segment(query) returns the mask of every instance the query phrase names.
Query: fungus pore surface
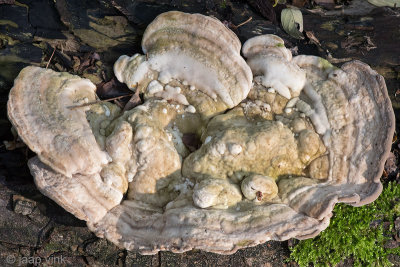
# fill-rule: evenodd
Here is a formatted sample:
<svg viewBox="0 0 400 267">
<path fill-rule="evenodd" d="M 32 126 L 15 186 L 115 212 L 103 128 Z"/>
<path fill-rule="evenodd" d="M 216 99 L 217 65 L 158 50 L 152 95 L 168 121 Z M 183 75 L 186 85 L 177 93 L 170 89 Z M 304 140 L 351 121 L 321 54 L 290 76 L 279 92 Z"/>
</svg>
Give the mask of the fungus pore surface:
<svg viewBox="0 0 400 267">
<path fill-rule="evenodd" d="M 245 42 L 242 52 L 246 60 L 240 56 L 241 44 L 236 35 L 215 18 L 173 11 L 159 15 L 147 28 L 142 39 L 143 55 L 121 56 L 114 65 L 115 76 L 132 90 L 141 92 L 146 100 L 143 104 L 124 112 L 114 104 L 104 102 L 88 105 L 82 105 L 96 100 L 95 87 L 90 81 L 73 75 L 35 67 L 25 67 L 16 79 L 9 95 L 8 116 L 22 139 L 37 155 L 29 161 L 29 167 L 40 191 L 80 219 L 84 220 L 94 233 L 130 250 L 136 249 L 145 254 L 154 254 L 161 250 L 180 252 L 197 249 L 226 254 L 271 240 L 302 239 L 313 237 L 328 226 L 334 204 L 341 201 L 358 207 L 376 199 L 382 190 L 380 176 L 389 151 L 394 130 L 394 115 L 383 78 L 361 61 L 352 61 L 338 68 L 319 57 L 302 55 L 294 57 L 278 36 L 270 35 L 257 36 Z"/>
</svg>

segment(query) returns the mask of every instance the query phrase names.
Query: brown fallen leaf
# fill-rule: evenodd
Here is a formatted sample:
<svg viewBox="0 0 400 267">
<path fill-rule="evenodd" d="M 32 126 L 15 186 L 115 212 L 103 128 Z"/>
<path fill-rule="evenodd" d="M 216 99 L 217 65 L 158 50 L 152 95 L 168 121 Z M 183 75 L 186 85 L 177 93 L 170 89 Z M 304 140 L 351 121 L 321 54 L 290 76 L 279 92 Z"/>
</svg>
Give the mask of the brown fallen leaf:
<svg viewBox="0 0 400 267">
<path fill-rule="evenodd" d="M 317 39 L 312 31 L 305 31 L 306 35 L 310 40 L 313 43 L 320 47 L 322 47 L 321 44 L 318 39 Z"/>
<path fill-rule="evenodd" d="M 370 37 L 368 36 L 364 36 L 365 40 L 366 40 L 366 44 L 362 47 L 364 48 L 368 51 L 373 50 L 371 49 L 376 49 L 377 47 L 372 41 Z"/>
<path fill-rule="evenodd" d="M 19 148 L 26 146 L 25 143 L 23 143 L 21 139 L 17 138 L 16 140 L 8 141 L 3 141 L 3 143 L 5 147 L 5 149 L 10 151 Z"/>
<path fill-rule="evenodd" d="M 261 15 L 275 24 L 278 24 L 275 12 L 273 9 L 273 4 L 268 0 L 247 0 L 248 3 L 261 14 Z"/>
<path fill-rule="evenodd" d="M 75 56 L 73 56 L 73 68 L 74 72 L 78 72 L 79 68 L 81 64 L 81 61 L 79 57 Z"/>
<path fill-rule="evenodd" d="M 359 48 L 369 51 L 377 48 L 375 44 L 372 42 L 371 37 L 367 36 L 360 36 L 356 37 L 352 36 L 348 36 L 345 40 L 341 42 L 341 47 L 349 51 L 355 51 L 361 49 Z"/>
<path fill-rule="evenodd" d="M 80 72 L 84 71 L 82 70 L 90 66 L 91 65 L 91 61 L 92 59 L 88 57 L 85 57 L 83 61 L 81 61 L 81 65 L 80 63 L 78 70 Z"/>
<path fill-rule="evenodd" d="M 346 62 L 352 60 L 352 58 L 337 58 L 333 57 L 329 50 L 322 47 L 321 43 L 319 41 L 312 31 L 306 31 L 306 36 L 309 38 L 310 42 L 316 45 L 322 57 L 323 57 L 331 63 L 334 64 Z"/>
<path fill-rule="evenodd" d="M 142 101 L 139 94 L 139 91 L 138 88 L 129 100 L 125 105 L 123 109 L 123 111 L 127 111 L 130 110 L 139 105 L 142 104 Z"/>
<path fill-rule="evenodd" d="M 96 93 L 99 97 L 101 99 L 105 99 L 126 95 L 133 92 L 123 83 L 120 83 L 114 76 L 112 79 L 107 82 L 103 82 L 97 85 Z"/>
<path fill-rule="evenodd" d="M 101 59 L 99 54 L 95 52 L 93 54 L 92 53 L 90 57 L 95 60 L 100 60 Z"/>
<path fill-rule="evenodd" d="M 356 50 L 360 49 L 359 48 L 363 43 L 363 38 L 359 36 L 355 37 L 356 36 L 348 36 L 345 40 L 341 41 L 341 47 L 349 52 Z"/>
<path fill-rule="evenodd" d="M 87 69 L 93 67 L 94 63 L 99 60 L 100 60 L 100 56 L 98 53 L 94 52 L 89 52 L 84 55 L 83 59 L 80 60 L 80 64 L 78 68 L 78 72 L 82 72 Z"/>
<path fill-rule="evenodd" d="M 391 152 L 390 152 L 388 157 L 386 161 L 384 166 L 384 170 L 389 174 L 396 172 L 397 168 L 396 159 L 395 155 Z"/>
</svg>

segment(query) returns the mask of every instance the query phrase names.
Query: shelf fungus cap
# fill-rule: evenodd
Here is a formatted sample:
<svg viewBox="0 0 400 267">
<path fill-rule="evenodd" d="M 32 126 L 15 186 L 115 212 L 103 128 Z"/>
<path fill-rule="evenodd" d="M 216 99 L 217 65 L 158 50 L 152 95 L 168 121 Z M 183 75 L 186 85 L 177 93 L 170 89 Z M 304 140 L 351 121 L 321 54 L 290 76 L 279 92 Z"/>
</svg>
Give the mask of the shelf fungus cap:
<svg viewBox="0 0 400 267">
<path fill-rule="evenodd" d="M 242 49 L 243 55 L 247 58 L 247 62 L 255 76 L 254 81 L 266 87 L 266 89 L 271 88 L 285 98 L 290 99 L 299 95 L 305 84 L 306 80 L 305 72 L 298 67 L 295 63 L 291 62 L 292 56 L 290 51 L 285 48 L 283 40 L 279 37 L 275 35 L 262 35 L 260 36 L 254 37 L 246 41 Z"/>
<path fill-rule="evenodd" d="M 23 68 L 10 93 L 7 113 L 22 139 L 38 155 L 28 163 L 39 189 L 77 217 L 87 221 L 88 226 L 95 234 L 129 250 L 138 250 L 143 254 L 154 254 L 163 250 L 181 252 L 197 249 L 230 255 L 239 249 L 260 244 L 270 240 L 304 239 L 316 236 L 327 227 L 335 204 L 341 202 L 357 206 L 369 203 L 378 197 L 382 189 L 380 177 L 390 150 L 395 123 L 393 110 L 383 77 L 362 62 L 354 61 L 345 64 L 339 69 L 322 59 L 310 55 L 291 58 L 278 37 L 265 36 L 249 41 L 243 50 L 264 87 L 275 86 L 277 93 L 288 96 L 285 111 L 280 113 L 256 98 L 237 105 L 245 96 L 251 82 L 251 72 L 242 62 L 239 54 L 240 44 L 235 36 L 215 19 L 196 14 L 192 15 L 179 12 L 168 12 L 159 16 L 147 29 L 143 41 L 144 56 L 122 57 L 115 66 L 132 72 L 117 73 L 117 77 L 138 90 L 142 86 L 156 95 L 185 98 L 192 107 L 153 98 L 123 114 L 112 106 L 69 108 L 95 99 L 94 84 L 69 74 L 33 67 Z M 197 111 L 206 112 L 205 106 L 220 114 L 205 121 Z M 194 151 L 185 147 L 186 133 L 192 138 Z M 206 106 L 193 102 L 196 98 L 211 100 Z M 223 106 L 212 106 L 214 94 Z M 271 116 L 260 116 L 260 107 Z M 222 113 L 224 109 L 233 105 L 232 110 Z M 190 83 L 198 89 L 188 89 Z M 144 80 L 144 85 L 135 81 Z"/>
<path fill-rule="evenodd" d="M 395 125 L 394 114 L 383 77 L 373 70 L 366 64 L 359 61 L 352 61 L 345 64 L 340 68 L 333 67 L 328 61 L 318 57 L 301 55 L 292 60 L 307 72 L 307 83 L 295 107 L 313 122 L 316 131 L 320 134 L 327 149 L 327 154 L 312 161 L 308 169 L 308 177 L 298 177 L 280 180 L 278 184 L 282 200 L 297 211 L 318 219 L 330 217 L 335 202 L 344 202 L 356 206 L 367 204 L 375 200 L 383 190 L 380 180 L 384 165 L 390 151 Z"/>
<path fill-rule="evenodd" d="M 182 175 L 191 179 L 195 185 L 170 202 L 165 209 L 157 209 L 132 201 L 126 201 L 113 209 L 91 229 L 98 235 L 103 236 L 128 249 L 138 248 L 143 254 L 153 254 L 160 250 L 183 252 L 196 248 L 223 254 L 230 254 L 241 248 L 256 245 L 269 240 L 286 240 L 290 238 L 306 239 L 317 235 L 328 226 L 334 205 L 339 201 L 356 206 L 366 204 L 376 199 L 381 192 L 382 186 L 379 179 L 389 152 L 394 129 L 394 115 L 383 78 L 364 63 L 356 61 L 345 64 L 340 70 L 317 57 L 292 59 L 307 76 L 307 83 L 296 100 L 291 102 L 292 113 L 280 115 L 281 120 L 275 121 L 254 116 L 249 119 L 247 113 L 239 106 L 226 113 L 214 117 L 208 124 L 201 138 L 202 146 L 183 160 Z M 265 201 L 248 201 L 257 197 L 257 192 L 272 192 Z"/>
<path fill-rule="evenodd" d="M 14 81 L 14 87 L 10 90 L 8 105 L 8 115 L 22 140 L 38 155 L 29 160 L 28 164 L 37 186 L 42 193 L 52 199 L 81 220 L 95 222 L 99 220 L 112 208 L 120 203 L 125 190 L 118 179 L 107 181 L 99 174 L 103 167 L 109 162 L 110 158 L 106 152 L 102 151 L 93 133 L 85 112 L 91 107 L 70 108 L 95 101 L 95 85 L 88 80 L 66 73 L 61 73 L 37 67 L 25 67 Z"/>
<path fill-rule="evenodd" d="M 250 89 L 252 81 L 252 72 L 240 54 L 241 43 L 235 34 L 217 19 L 199 14 L 190 14 L 174 11 L 161 14 L 147 27 L 142 40 L 142 48 L 146 56 L 135 56 L 131 58 L 123 56 L 114 64 L 114 71 L 118 79 L 129 86 L 138 84 L 146 88 L 150 82 L 157 80 L 164 85 L 168 84 L 172 81 L 181 81 L 182 93 L 190 104 L 194 106 L 198 111 L 206 113 L 211 111 L 217 113 L 233 107 L 245 99 Z M 199 99 L 209 104 L 199 103 Z"/>
<path fill-rule="evenodd" d="M 246 41 L 242 47 L 242 51 L 243 55 L 247 58 L 255 56 L 264 55 L 273 55 L 281 57 L 289 61 L 292 59 L 291 51 L 285 48 L 284 41 L 278 36 L 270 34 L 265 34 L 267 35 L 262 35 L 254 37 Z"/>
<path fill-rule="evenodd" d="M 24 142 L 37 154 L 41 161 L 65 176 L 70 177 L 74 174 L 79 173 L 83 175 L 98 173 L 104 165 L 108 163 L 109 157 L 98 145 L 87 120 L 85 112 L 90 107 L 76 108 L 70 107 L 90 102 L 95 100 L 95 85 L 88 80 L 66 73 L 61 73 L 37 67 L 25 67 L 16 78 L 9 95 L 8 108 L 8 115 L 13 125 Z"/>
</svg>

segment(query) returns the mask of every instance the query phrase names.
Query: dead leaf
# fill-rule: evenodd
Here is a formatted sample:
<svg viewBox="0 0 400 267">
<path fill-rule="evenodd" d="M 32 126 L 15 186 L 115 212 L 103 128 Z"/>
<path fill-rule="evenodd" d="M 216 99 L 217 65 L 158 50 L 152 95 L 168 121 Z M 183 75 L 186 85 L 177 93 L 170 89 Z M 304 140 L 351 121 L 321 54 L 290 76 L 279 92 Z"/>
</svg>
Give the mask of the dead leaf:
<svg viewBox="0 0 400 267">
<path fill-rule="evenodd" d="M 281 23 L 283 28 L 288 34 L 297 39 L 304 39 L 304 37 L 302 33 L 303 29 L 303 17 L 301 11 L 298 9 L 291 8 L 287 8 L 282 10 L 281 17 Z"/>
<path fill-rule="evenodd" d="M 359 50 L 360 48 L 369 51 L 377 48 L 369 36 L 365 36 L 361 37 L 361 36 L 356 37 L 352 36 L 348 36 L 345 40 L 341 42 L 341 47 L 351 52 L 352 51 Z"/>
<path fill-rule="evenodd" d="M 274 12 L 272 3 L 268 0 L 247 0 L 248 3 L 257 11 L 264 17 L 272 22 L 276 24 L 278 23 L 277 21 L 275 12 Z"/>
<path fill-rule="evenodd" d="M 82 70 L 91 65 L 91 58 L 87 58 L 85 59 L 84 59 L 83 63 L 82 61 L 78 69 L 79 72 L 84 71 Z"/>
<path fill-rule="evenodd" d="M 94 65 L 95 61 L 100 60 L 100 55 L 97 53 L 90 52 L 86 54 L 85 54 L 83 58 L 83 59 L 80 60 L 81 63 L 78 69 L 78 72 L 82 72 L 88 68 L 93 67 L 94 67 Z"/>
<path fill-rule="evenodd" d="M 362 48 L 364 48 L 368 51 L 373 50 L 371 49 L 375 49 L 377 48 L 375 44 L 374 44 L 369 36 L 364 36 L 364 37 L 366 40 L 366 45 L 364 45 L 364 47 Z"/>
<path fill-rule="evenodd" d="M 391 152 L 390 152 L 388 157 L 386 161 L 384 166 L 384 170 L 389 174 L 396 172 L 397 168 L 396 159 L 395 155 Z"/>
<path fill-rule="evenodd" d="M 349 51 L 351 51 L 359 48 L 359 47 L 363 42 L 363 40 L 359 38 L 361 37 L 348 36 L 346 39 L 341 42 L 341 47 L 346 50 Z"/>
<path fill-rule="evenodd" d="M 3 143 L 6 149 L 7 150 L 11 151 L 12 150 L 26 146 L 25 143 L 23 143 L 18 137 L 18 139 L 11 141 L 3 141 Z"/>
<path fill-rule="evenodd" d="M 381 7 L 387 6 L 390 7 L 400 7 L 400 0 L 369 0 L 367 1 L 373 5 Z"/>
<path fill-rule="evenodd" d="M 74 73 L 75 71 L 76 73 L 79 69 L 81 62 L 79 58 L 80 57 L 74 56 L 73 57 L 73 63 L 74 61 L 73 66 Z"/>
<path fill-rule="evenodd" d="M 96 92 L 100 99 L 104 99 L 116 97 L 130 93 L 132 93 L 124 83 L 120 83 L 116 78 L 113 78 L 109 81 L 104 83 L 100 83 L 97 87 Z"/>
<path fill-rule="evenodd" d="M 320 47 L 321 47 L 321 44 L 318 39 L 317 39 L 312 31 L 305 31 L 306 35 L 310 40 L 313 43 Z"/>
<path fill-rule="evenodd" d="M 132 96 L 129 100 L 125 105 L 123 109 L 123 111 L 127 111 L 130 110 L 139 105 L 142 104 L 142 101 L 140 97 L 138 88 L 137 88 L 134 95 L 132 95 Z"/>
<path fill-rule="evenodd" d="M 95 52 L 91 55 L 91 57 L 92 59 L 99 60 L 101 59 L 99 54 Z"/>
</svg>

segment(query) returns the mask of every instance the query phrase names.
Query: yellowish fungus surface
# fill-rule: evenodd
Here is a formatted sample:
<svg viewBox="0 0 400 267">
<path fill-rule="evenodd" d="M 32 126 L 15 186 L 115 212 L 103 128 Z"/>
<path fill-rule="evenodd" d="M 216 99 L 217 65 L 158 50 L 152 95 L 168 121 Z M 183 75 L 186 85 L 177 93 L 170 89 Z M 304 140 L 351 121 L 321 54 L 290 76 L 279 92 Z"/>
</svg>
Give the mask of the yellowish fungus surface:
<svg viewBox="0 0 400 267">
<path fill-rule="evenodd" d="M 363 205 L 376 199 L 382 190 L 379 178 L 389 151 L 394 128 L 394 116 L 383 78 L 363 62 L 354 61 L 337 68 L 322 58 L 301 55 L 293 58 L 280 37 L 271 35 L 259 36 L 246 41 L 242 50 L 247 62 L 240 55 L 241 46 L 237 37 L 218 20 L 198 14 L 188 14 L 174 11 L 162 14 L 149 25 L 144 34 L 142 48 L 145 55 L 121 56 L 114 66 L 116 77 L 130 88 L 144 94 L 145 103 L 123 113 L 115 104 L 102 102 L 91 105 L 83 105 L 96 100 L 95 87 L 90 81 L 73 75 L 35 67 L 24 68 L 15 81 L 8 101 L 8 115 L 21 138 L 38 155 L 29 161 L 29 166 L 39 189 L 71 213 L 85 221 L 93 232 L 127 249 L 136 249 L 145 254 L 154 254 L 161 250 L 177 252 L 198 249 L 227 254 L 243 247 L 256 245 L 271 239 L 284 240 L 294 237 L 301 239 L 313 237 L 328 226 L 334 204 L 338 202 Z"/>
</svg>

